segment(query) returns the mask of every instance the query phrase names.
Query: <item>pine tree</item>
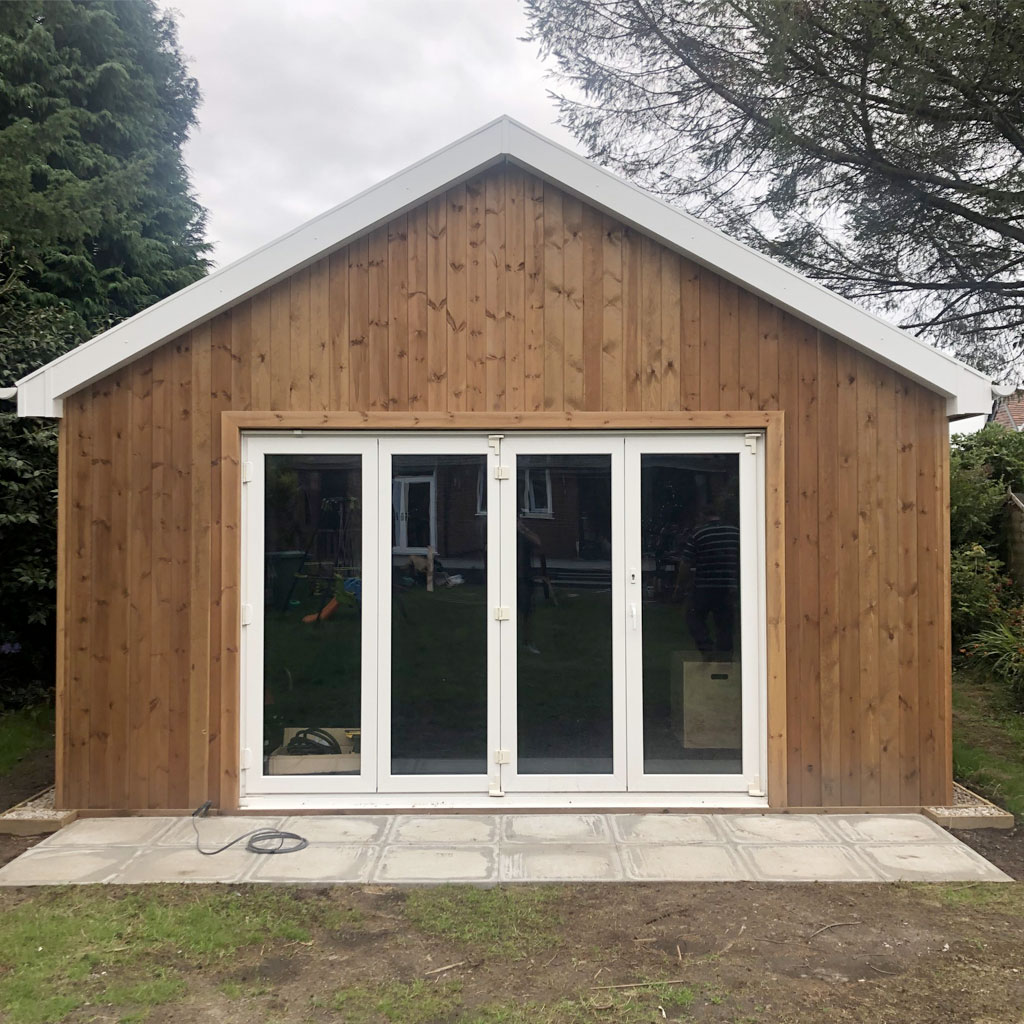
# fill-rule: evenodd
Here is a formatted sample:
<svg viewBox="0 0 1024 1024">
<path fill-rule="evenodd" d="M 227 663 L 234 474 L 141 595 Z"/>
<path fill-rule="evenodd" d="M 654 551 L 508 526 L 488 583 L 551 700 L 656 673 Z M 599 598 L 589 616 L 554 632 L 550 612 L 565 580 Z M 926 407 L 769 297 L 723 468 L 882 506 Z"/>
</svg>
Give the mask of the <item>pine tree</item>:
<svg viewBox="0 0 1024 1024">
<path fill-rule="evenodd" d="M 181 56 L 173 16 L 159 13 L 153 0 L 24 0 L 0 5 L 0 387 L 4 387 L 84 340 L 197 279 L 205 273 L 204 211 L 193 196 L 181 150 L 195 122 L 200 93 Z M 0 576 L 0 707 L 33 698 L 52 686 L 54 642 L 56 427 L 52 421 L 19 420 L 9 405 L 0 410 L 0 542 L 5 554 L 5 571 Z"/>
</svg>

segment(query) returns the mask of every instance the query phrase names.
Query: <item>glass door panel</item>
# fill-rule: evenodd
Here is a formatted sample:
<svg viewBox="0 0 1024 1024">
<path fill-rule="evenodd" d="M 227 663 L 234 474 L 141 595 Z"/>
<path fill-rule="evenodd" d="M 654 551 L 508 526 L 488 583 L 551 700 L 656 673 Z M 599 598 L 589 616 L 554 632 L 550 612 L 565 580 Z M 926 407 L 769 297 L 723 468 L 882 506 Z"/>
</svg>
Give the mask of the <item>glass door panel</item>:
<svg viewBox="0 0 1024 1024">
<path fill-rule="evenodd" d="M 388 592 L 383 596 L 380 639 L 382 659 L 381 698 L 382 721 L 388 722 L 382 741 L 382 778 L 392 791 L 431 789 L 484 789 L 488 767 L 490 717 L 489 648 L 493 622 L 488 565 L 490 523 L 486 503 L 481 504 L 480 491 L 488 486 L 488 449 L 485 438 L 406 438 L 381 441 L 382 492 L 391 494 L 391 516 L 382 523 L 382 572 Z"/>
<path fill-rule="evenodd" d="M 361 441 L 346 443 L 327 437 L 295 439 L 268 435 L 246 437 L 245 457 L 253 476 L 246 489 L 243 573 L 243 590 L 250 613 L 242 644 L 243 675 L 248 687 L 244 727 L 249 792 L 281 792 L 295 787 L 294 777 L 301 776 L 303 790 L 371 791 L 375 786 L 375 608 L 374 563 L 376 491 L 375 444 Z"/>
<path fill-rule="evenodd" d="M 746 750 L 745 731 L 757 714 L 757 630 L 750 616 L 757 611 L 756 534 L 756 458 L 741 436 L 722 436 L 627 440 L 627 511 L 630 581 L 627 598 L 636 626 L 628 631 L 631 729 L 631 789 L 704 788 L 694 777 L 703 777 L 710 788 L 746 788 L 744 777 L 757 759 L 758 743 Z"/>
<path fill-rule="evenodd" d="M 508 789 L 616 789 L 624 779 L 617 756 L 622 732 L 622 679 L 618 664 L 621 651 L 621 467 L 622 441 L 588 438 L 516 438 L 503 439 L 501 461 L 509 470 L 509 481 L 503 485 L 503 592 L 511 617 L 503 632 L 503 746 L 511 751 Z"/>
</svg>

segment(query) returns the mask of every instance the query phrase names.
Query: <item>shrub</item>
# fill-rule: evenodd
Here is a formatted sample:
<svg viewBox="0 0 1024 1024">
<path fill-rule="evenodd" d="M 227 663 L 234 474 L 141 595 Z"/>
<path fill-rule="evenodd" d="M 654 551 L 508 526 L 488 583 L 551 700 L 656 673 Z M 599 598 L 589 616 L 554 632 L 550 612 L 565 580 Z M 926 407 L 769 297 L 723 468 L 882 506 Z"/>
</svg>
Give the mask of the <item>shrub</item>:
<svg viewBox="0 0 1024 1024">
<path fill-rule="evenodd" d="M 963 452 L 953 447 L 950 458 L 950 530 L 951 544 L 954 549 L 965 545 L 980 544 L 991 550 L 995 548 L 1001 539 L 1000 528 L 1002 523 L 1008 488 L 998 477 L 993 477 L 991 466 L 970 461 Z"/>
<path fill-rule="evenodd" d="M 989 554 L 980 543 L 962 545 L 951 552 L 951 605 L 952 635 L 955 646 L 965 644 L 978 632 L 988 626 L 1001 622 L 1005 617 L 1011 589 L 1010 581 L 1003 573 L 1003 563 Z"/>
<path fill-rule="evenodd" d="M 1018 605 L 1004 619 L 979 631 L 971 645 L 971 653 L 990 660 L 992 673 L 1007 685 L 1014 702 L 1024 708 L 1024 607 Z"/>
</svg>

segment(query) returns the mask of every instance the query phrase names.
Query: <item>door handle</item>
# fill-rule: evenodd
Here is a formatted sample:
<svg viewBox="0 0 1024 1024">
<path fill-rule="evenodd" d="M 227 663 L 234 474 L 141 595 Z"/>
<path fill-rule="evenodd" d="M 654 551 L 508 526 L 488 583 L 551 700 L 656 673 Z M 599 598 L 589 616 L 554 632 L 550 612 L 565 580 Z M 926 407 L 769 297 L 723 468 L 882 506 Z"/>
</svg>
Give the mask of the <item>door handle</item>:
<svg viewBox="0 0 1024 1024">
<path fill-rule="evenodd" d="M 632 627 L 634 631 L 638 629 L 638 610 L 635 602 L 630 602 L 630 616 L 632 623 Z"/>
</svg>

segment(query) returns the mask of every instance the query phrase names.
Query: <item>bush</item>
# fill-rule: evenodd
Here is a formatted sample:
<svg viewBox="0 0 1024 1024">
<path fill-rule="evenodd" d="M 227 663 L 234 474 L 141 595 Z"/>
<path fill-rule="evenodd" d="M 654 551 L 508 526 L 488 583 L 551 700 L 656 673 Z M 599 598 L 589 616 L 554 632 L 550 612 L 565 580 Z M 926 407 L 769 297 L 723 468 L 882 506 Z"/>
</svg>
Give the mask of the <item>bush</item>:
<svg viewBox="0 0 1024 1024">
<path fill-rule="evenodd" d="M 980 544 L 991 550 L 995 549 L 1001 540 L 1001 530 L 1008 488 L 999 477 L 994 477 L 990 465 L 973 462 L 954 446 L 950 458 L 950 530 L 951 544 L 954 549 L 965 545 Z"/>
<path fill-rule="evenodd" d="M 1018 605 L 1004 619 L 979 631 L 971 645 L 971 653 L 989 660 L 992 673 L 1007 685 L 1014 701 L 1018 706 L 1024 708 L 1024 607 Z"/>
<path fill-rule="evenodd" d="M 980 630 L 1004 620 L 1011 591 L 1011 583 L 1003 573 L 1003 563 L 989 554 L 980 543 L 964 545 L 953 550 L 951 557 L 951 603 L 952 637 L 955 646 L 966 644 Z"/>
</svg>

